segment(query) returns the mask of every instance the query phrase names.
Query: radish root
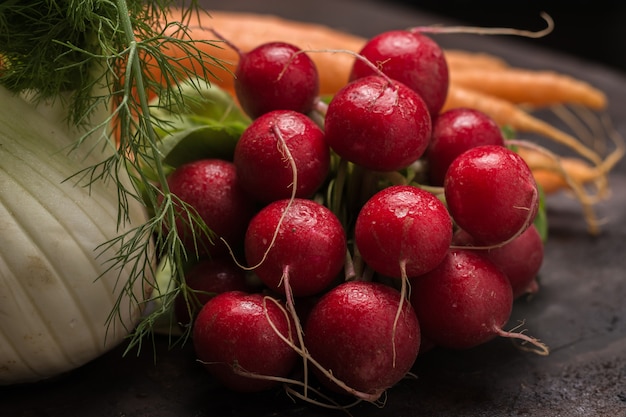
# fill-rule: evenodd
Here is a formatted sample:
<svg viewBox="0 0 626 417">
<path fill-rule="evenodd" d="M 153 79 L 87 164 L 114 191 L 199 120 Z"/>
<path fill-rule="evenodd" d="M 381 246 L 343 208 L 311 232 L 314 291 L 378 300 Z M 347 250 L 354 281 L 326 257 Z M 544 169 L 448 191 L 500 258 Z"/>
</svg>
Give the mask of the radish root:
<svg viewBox="0 0 626 417">
<path fill-rule="evenodd" d="M 380 66 L 373 63 L 368 59 L 360 54 L 352 50 L 346 49 L 302 49 L 302 50 L 295 52 L 285 64 L 283 68 L 279 74 L 278 79 L 279 80 L 287 69 L 287 68 L 295 58 L 297 55 L 305 53 L 329 53 L 334 54 L 338 53 L 347 54 L 352 56 L 364 63 L 378 75 L 386 80 L 389 85 L 395 85 L 396 83 L 386 74 L 382 70 Z"/>
<path fill-rule="evenodd" d="M 296 329 L 299 345 L 304 348 L 304 332 L 298 315 L 295 308 L 295 303 L 289 279 L 289 266 L 285 266 L 283 273 L 282 279 L 285 290 L 287 310 L 293 319 Z M 308 381 L 308 360 L 303 355 L 303 364 L 304 382 Z M 304 395 L 308 396 L 308 383 L 304 383 Z"/>
<path fill-rule="evenodd" d="M 550 352 L 549 347 L 537 339 L 527 335 L 522 332 L 506 331 L 494 325 L 494 329 L 499 336 L 510 338 L 513 340 L 521 340 L 523 344 L 516 345 L 519 349 L 524 351 L 534 353 L 543 356 L 548 356 Z M 528 343 L 533 344 L 533 347 L 528 347 L 524 345 Z M 522 323 L 515 328 L 517 328 L 524 324 Z"/>
<path fill-rule="evenodd" d="M 545 12 L 541 12 L 540 17 L 546 22 L 547 27 L 538 31 L 532 31 L 520 29 L 501 27 L 488 28 L 484 27 L 462 26 L 420 26 L 407 29 L 412 32 L 439 34 L 450 34 L 459 33 L 485 35 L 509 35 L 533 38 L 540 38 L 545 36 L 552 32 L 554 28 L 554 22 L 551 16 Z"/>
<path fill-rule="evenodd" d="M 400 299 L 394 320 L 392 331 L 392 352 L 393 357 L 392 361 L 392 365 L 395 369 L 396 363 L 397 352 L 396 349 L 396 334 L 398 322 L 402 313 L 404 307 L 404 303 L 408 300 L 410 290 L 409 281 L 406 271 L 406 260 L 401 260 L 400 263 L 401 280 Z"/>
<path fill-rule="evenodd" d="M 541 163 L 530 161 L 527 162 L 533 171 L 541 169 L 547 170 L 558 173 L 566 183 L 582 206 L 583 211 L 588 227 L 589 233 L 595 235 L 599 233 L 601 223 L 598 219 L 594 210 L 594 206 L 608 190 L 605 183 L 608 173 L 624 154 L 624 149 L 622 144 L 618 144 L 615 150 L 603 161 L 598 164 L 595 168 L 598 180 L 601 180 L 600 184 L 600 188 L 596 194 L 591 194 L 586 190 L 582 181 L 574 179 L 570 173 L 565 169 L 559 156 L 547 149 L 537 144 L 528 141 L 520 140 L 508 140 L 507 142 L 520 148 L 534 151 L 546 157 Z"/>
<path fill-rule="evenodd" d="M 274 124 L 272 128 L 277 140 L 277 146 L 279 151 L 284 156 L 284 160 L 289 163 L 292 170 L 293 178 L 292 185 L 291 183 L 292 191 L 288 203 L 280 217 L 271 240 L 260 261 L 256 265 L 250 266 L 246 266 L 240 263 L 236 258 L 232 249 L 226 240 L 222 238 L 220 238 L 226 245 L 233 260 L 239 267 L 245 270 L 253 270 L 257 268 L 265 261 L 277 238 L 285 218 L 296 197 L 297 189 L 297 169 L 294 158 L 288 148 L 279 128 Z"/>
<path fill-rule="evenodd" d="M 299 344 L 294 343 L 293 338 L 288 338 L 283 335 L 272 322 L 266 310 L 265 315 L 278 337 L 291 346 L 304 360 L 304 376 L 303 381 L 285 379 L 283 382 L 298 385 L 303 387 L 304 392 L 297 395 L 302 399 L 312 402 L 318 403 L 309 397 L 309 391 L 311 388 L 308 383 L 308 363 L 312 364 L 326 377 L 339 387 L 359 400 L 369 402 L 375 404 L 383 394 L 385 392 L 366 393 L 355 389 L 349 386 L 343 381 L 334 376 L 331 370 L 325 368 L 310 355 L 304 343 L 304 332 L 296 312 L 288 281 L 288 274 L 283 276 L 286 281 L 285 288 L 288 293 L 286 305 L 286 313 L 292 317 L 296 328 Z M 278 308 L 285 309 L 277 300 L 271 297 L 265 298 L 277 304 Z M 256 376 L 258 377 L 267 378 L 264 376 Z"/>
<path fill-rule="evenodd" d="M 584 166 L 582 161 L 573 166 L 575 159 L 562 158 L 554 153 L 539 145 L 526 141 L 509 140 L 508 142 L 522 148 L 521 153 L 537 177 L 541 172 L 555 174 L 573 194 L 581 204 L 589 233 L 595 235 L 599 233 L 601 223 L 596 217 L 593 206 L 606 197 L 609 193 L 608 176 L 610 172 L 623 157 L 625 153 L 624 140 L 612 125 L 608 117 L 604 117 L 600 120 L 589 112 L 582 114 L 582 109 L 578 110 L 580 115 L 577 119 L 573 114 L 567 112 L 565 106 L 555 106 L 553 110 L 574 132 L 577 137 L 567 134 L 551 125 L 526 114 L 527 125 L 522 129 L 541 134 L 555 142 L 568 147 L 593 164 L 585 169 L 585 175 L 573 175 L 579 171 L 578 167 Z M 615 148 L 603 158 L 597 148 L 606 146 L 605 142 L 596 139 L 602 136 L 608 136 Z M 596 189 L 594 193 L 590 192 L 585 185 L 593 183 Z M 524 153 L 524 149 L 532 151 L 545 158 L 534 157 L 529 151 Z M 583 120 L 587 125 L 592 127 L 590 132 L 579 120 Z M 587 142 L 595 142 L 587 144 L 576 137 L 588 138 Z"/>
</svg>

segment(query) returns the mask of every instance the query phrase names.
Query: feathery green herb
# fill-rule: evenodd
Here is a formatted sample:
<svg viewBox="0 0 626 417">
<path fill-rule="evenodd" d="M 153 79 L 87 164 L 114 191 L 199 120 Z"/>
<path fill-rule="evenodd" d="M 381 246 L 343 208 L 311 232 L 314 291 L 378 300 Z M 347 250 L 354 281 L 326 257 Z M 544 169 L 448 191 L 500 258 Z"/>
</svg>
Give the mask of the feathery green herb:
<svg viewBox="0 0 626 417">
<path fill-rule="evenodd" d="M 208 52 L 203 42 L 219 47 L 215 41 L 190 39 L 188 29 L 194 17 L 203 12 L 194 0 L 188 4 L 167 0 L 6 0 L 0 3 L 0 84 L 16 93 L 29 92 L 35 101 L 63 99 L 68 111 L 66 122 L 74 126 L 87 126 L 86 133 L 77 139 L 76 148 L 84 143 L 87 136 L 99 135 L 96 141 L 110 146 L 114 131 L 118 137 L 117 151 L 75 175 L 93 185 L 98 181 L 114 181 L 118 187 L 119 212 L 118 220 L 120 224 L 128 220 L 128 199 L 140 199 L 152 215 L 148 222 L 137 226 L 130 232 L 102 244 L 101 250 L 122 241 L 122 248 L 114 258 L 107 260 L 110 269 L 132 264 L 133 273 L 123 284 L 132 296 L 133 283 L 142 279 L 146 286 L 152 286 L 157 271 L 152 259 L 168 259 L 179 283 L 183 281 L 182 270 L 189 254 L 185 252 L 175 226 L 178 206 L 185 206 L 169 192 L 156 129 L 158 120 L 151 116 L 151 108 L 155 106 L 170 112 L 184 111 L 186 104 L 181 84 L 190 77 L 211 81 L 214 67 L 223 65 Z M 160 309 L 146 316 L 132 334 L 131 346 L 141 346 L 143 336 L 149 333 L 158 316 L 170 307 L 177 293 L 184 290 L 184 285 L 176 285 L 167 292 L 157 291 Z M 168 47 L 180 48 L 193 60 L 200 64 L 193 72 L 165 54 Z M 195 222 L 202 234 L 211 232 L 191 208 L 187 207 L 182 215 L 186 221 Z M 107 119 L 92 126 L 92 114 L 104 107 L 107 111 Z M 183 11 L 181 21 L 167 21 L 171 7 L 181 7 Z M 135 181 L 131 184 L 121 181 L 120 172 L 128 172 Z M 158 97 L 157 104 L 151 101 L 148 90 Z M 143 168 L 150 165 L 151 178 L 147 177 Z M 108 134 L 99 134 L 106 125 Z M 112 311 L 111 318 L 119 311 Z"/>
</svg>

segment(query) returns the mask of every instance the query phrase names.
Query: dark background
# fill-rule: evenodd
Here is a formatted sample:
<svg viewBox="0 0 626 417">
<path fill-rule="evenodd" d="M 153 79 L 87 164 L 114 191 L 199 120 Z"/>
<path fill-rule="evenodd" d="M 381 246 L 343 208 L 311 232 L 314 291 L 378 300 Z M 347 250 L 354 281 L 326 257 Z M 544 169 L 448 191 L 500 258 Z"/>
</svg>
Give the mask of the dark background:
<svg viewBox="0 0 626 417">
<path fill-rule="evenodd" d="M 526 39 L 525 41 L 571 54 L 626 72 L 626 2 L 603 0 L 581 0 L 559 1 L 550 0 L 526 1 L 449 0 L 444 1 L 430 0 L 393 0 L 397 3 L 440 15 L 474 25 L 490 27 L 508 27 L 533 30 L 544 29 L 545 23 L 539 16 L 541 11 L 547 12 L 555 20 L 555 29 L 548 35 L 539 39 Z"/>
</svg>

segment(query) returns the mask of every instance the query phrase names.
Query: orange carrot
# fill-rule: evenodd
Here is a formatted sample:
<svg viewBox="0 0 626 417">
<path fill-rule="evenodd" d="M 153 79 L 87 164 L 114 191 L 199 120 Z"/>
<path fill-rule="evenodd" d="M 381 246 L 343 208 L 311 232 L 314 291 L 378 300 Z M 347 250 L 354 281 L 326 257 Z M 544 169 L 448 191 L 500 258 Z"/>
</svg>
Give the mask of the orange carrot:
<svg viewBox="0 0 626 417">
<path fill-rule="evenodd" d="M 593 166 L 587 162 L 579 158 L 573 157 L 561 157 L 557 159 L 551 158 L 545 154 L 531 149 L 521 148 L 517 151 L 533 172 L 536 180 L 541 186 L 543 190 L 547 195 L 571 188 L 568 181 L 572 181 L 583 186 L 590 184 L 595 184 L 599 195 L 603 195 L 607 191 L 606 170 L 598 166 Z"/>
<path fill-rule="evenodd" d="M 586 161 L 566 159 L 547 153 L 552 161 L 534 165 L 537 180 L 547 192 L 570 189 L 581 202 L 591 233 L 598 230 L 592 207 L 596 200 L 584 188 L 585 184 L 593 183 L 600 189 L 605 190 L 608 172 L 623 155 L 623 148 L 617 149 L 604 159 L 595 151 L 588 147 L 575 137 L 535 117 L 521 107 L 520 103 L 542 106 L 570 103 L 581 103 L 591 109 L 603 109 L 606 105 L 606 98 L 602 92 L 579 80 L 553 72 L 513 68 L 504 61 L 492 55 L 454 50 L 444 50 L 450 71 L 451 82 L 446 103 L 442 111 L 455 107 L 470 107 L 487 113 L 501 126 L 508 126 L 519 132 L 534 133 L 574 149 Z M 367 40 L 323 25 L 293 21 L 270 15 L 215 11 L 210 11 L 208 15 L 201 15 L 189 21 L 189 36 L 193 39 L 209 41 L 218 38 L 211 28 L 244 52 L 268 41 L 287 41 L 307 51 L 319 51 L 310 55 L 319 69 L 321 94 L 334 94 L 347 83 L 355 57 L 349 53 L 333 53 L 328 50 L 345 50 L 358 53 Z M 197 44 L 209 55 L 221 61 L 223 68 L 216 64 L 213 70 L 216 77 L 209 81 L 233 92 L 233 74 L 239 55 L 224 43 L 216 41 L 216 45 Z M 200 70 L 197 59 L 189 58 L 188 52 L 163 44 L 174 61 L 185 67 Z M 180 10 L 172 9 L 172 19 L 181 20 Z M 158 67 L 153 76 L 159 79 Z"/>
<path fill-rule="evenodd" d="M 533 162 L 529 163 L 537 181 L 546 187 L 548 191 L 553 192 L 566 189 L 572 191 L 581 205 L 590 233 L 596 235 L 599 231 L 599 223 L 592 207 L 608 192 L 608 173 L 623 156 L 624 152 L 623 140 L 615 140 L 616 147 L 610 154 L 603 158 L 596 152 L 571 135 L 529 114 L 515 104 L 500 98 L 464 88 L 453 84 L 449 90 L 448 96 L 443 111 L 449 108 L 466 106 L 480 110 L 491 116 L 496 122 L 502 126 L 508 125 L 517 131 L 535 133 L 569 147 L 588 160 L 590 164 L 583 168 L 583 164 L 566 160 L 530 142 L 526 142 L 519 149 L 533 149 L 538 151 L 534 155 L 541 154 L 545 157 L 541 163 Z M 595 194 L 589 193 L 585 185 L 592 181 L 598 190 Z M 585 180 L 584 175 L 589 175 Z"/>
<path fill-rule="evenodd" d="M 546 71 L 542 72 L 510 67 L 498 57 L 483 53 L 473 53 L 456 50 L 444 50 L 449 65 L 452 84 L 494 95 L 515 102 L 527 102 L 539 105 L 573 102 L 582 102 L 593 108 L 602 108 L 607 104 L 604 94 L 586 83 L 564 75 Z M 209 11 L 209 15 L 201 15 L 190 22 L 190 35 L 195 39 L 209 40 L 216 39 L 213 29 L 240 49 L 245 52 L 265 42 L 280 40 L 289 42 L 303 49 L 312 51 L 337 50 L 359 51 L 365 43 L 366 39 L 324 25 L 294 21 L 271 15 L 217 11 Z M 333 94 L 346 84 L 355 58 L 351 54 L 341 53 L 320 52 L 309 54 L 319 69 L 321 94 Z M 224 62 L 226 69 L 215 67 L 216 84 L 228 90 L 232 90 L 234 78 L 232 73 L 238 60 L 237 53 L 222 43 L 218 42 L 219 47 L 212 47 L 211 54 Z M 189 52 L 170 47 L 169 54 L 183 65 L 195 67 L 198 63 L 185 57 Z M 180 19 L 180 11 L 174 8 L 171 13 L 173 19 Z"/>
<path fill-rule="evenodd" d="M 567 190 L 571 188 L 563 174 L 555 170 L 542 169 L 532 168 L 534 178 L 541 187 L 545 194 L 553 194 L 557 192 Z M 584 184 L 598 179 L 596 170 L 580 159 L 571 159 L 567 158 L 562 161 L 564 171 L 571 176 L 574 181 L 578 181 Z"/>
<path fill-rule="evenodd" d="M 515 104 L 504 99 L 476 91 L 451 83 L 447 99 L 442 111 L 455 107 L 470 107 L 481 111 L 489 115 L 501 126 L 509 126 L 517 131 L 537 134 L 571 148 L 595 164 L 601 164 L 601 157 L 574 137 L 542 120 L 538 119 Z"/>
<path fill-rule="evenodd" d="M 552 193 L 561 190 L 568 190 L 572 192 L 581 205 L 587 224 L 589 233 L 596 235 L 599 231 L 599 222 L 594 211 L 593 206 L 607 196 L 609 190 L 608 183 L 608 175 L 610 171 L 624 155 L 624 141 L 620 138 L 614 137 L 616 147 L 601 163 L 595 166 L 591 166 L 584 161 L 577 158 L 567 157 L 561 157 L 548 150 L 528 141 L 508 140 L 517 146 L 517 150 L 530 167 L 537 182 L 543 186 L 546 193 Z M 596 188 L 595 192 L 590 192 L 588 185 L 592 185 Z"/>
<path fill-rule="evenodd" d="M 558 104 L 580 104 L 596 110 L 605 109 L 608 100 L 603 92 L 587 83 L 567 75 L 551 71 L 537 71 L 519 68 L 494 69 L 484 68 L 453 71 L 450 75 L 451 83 L 502 98 L 511 102 L 529 104 L 533 106 L 548 106 Z"/>
<path fill-rule="evenodd" d="M 454 49 L 446 49 L 444 52 L 448 64 L 452 71 L 454 72 L 467 69 L 503 69 L 509 66 L 507 62 L 499 57 L 487 53 L 479 52 L 472 52 Z"/>
<path fill-rule="evenodd" d="M 248 51 L 265 42 L 276 41 L 286 41 L 306 50 L 340 50 L 359 51 L 366 41 L 364 38 L 349 34 L 323 25 L 293 21 L 275 16 L 233 12 L 209 11 L 210 15 L 202 15 L 189 21 L 190 35 L 194 39 L 211 40 L 218 39 L 211 29 L 215 30 L 222 36 L 244 52 Z M 347 83 L 352 65 L 355 59 L 353 55 L 345 53 L 311 53 L 311 58 L 319 69 L 321 94 L 333 94 Z M 215 73 L 218 79 L 213 81 L 218 85 L 232 91 L 234 78 L 232 74 L 238 61 L 238 54 L 223 43 L 220 48 L 214 47 L 210 54 L 225 62 L 227 70 L 216 69 Z M 185 60 L 185 52 L 171 47 L 168 52 L 174 59 L 182 59 L 181 65 L 198 65 L 190 60 Z M 180 19 L 180 11 L 173 8 L 171 15 L 173 19 Z"/>
<path fill-rule="evenodd" d="M 305 50 L 343 50 L 358 52 L 366 44 L 367 38 L 354 35 L 323 25 L 299 22 L 270 15 L 220 11 L 209 11 L 210 17 L 200 18 L 196 25 L 192 24 L 193 38 L 198 39 L 215 39 L 215 35 L 208 30 L 212 28 L 244 52 L 252 49 L 262 43 L 277 40 L 287 41 Z M 321 94 L 332 94 L 345 85 L 355 58 L 349 53 L 311 53 L 312 58 L 320 71 Z M 458 50 L 445 50 L 445 55 L 451 71 L 468 67 L 481 68 L 501 68 L 507 64 L 499 58 L 485 53 L 474 53 Z M 212 51 L 216 57 L 224 60 L 231 72 L 239 59 L 236 53 L 224 45 L 223 49 Z M 218 84 L 227 89 L 232 89 L 233 75 L 217 70 Z M 177 10 L 171 14 L 176 17 Z M 172 51 L 175 56 L 178 51 Z"/>
</svg>

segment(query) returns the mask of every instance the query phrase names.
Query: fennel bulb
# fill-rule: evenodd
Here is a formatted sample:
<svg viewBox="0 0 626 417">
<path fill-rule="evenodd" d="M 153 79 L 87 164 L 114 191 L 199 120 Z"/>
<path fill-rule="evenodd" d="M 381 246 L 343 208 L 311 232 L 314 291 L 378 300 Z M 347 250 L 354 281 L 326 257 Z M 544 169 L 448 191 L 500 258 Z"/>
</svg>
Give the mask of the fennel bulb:
<svg viewBox="0 0 626 417">
<path fill-rule="evenodd" d="M 142 304 L 148 294 L 146 280 L 140 279 L 131 282 L 130 288 L 125 288 L 132 264 L 124 265 L 122 271 L 106 262 L 115 258 L 121 242 L 111 240 L 147 220 L 147 215 L 141 201 L 128 201 L 129 222 L 118 224 L 118 184 L 112 181 L 96 181 L 88 188 L 71 177 L 82 169 L 95 163 L 114 150 L 114 144 L 106 151 L 99 145 L 90 147 L 84 144 L 75 152 L 67 153 L 75 138 L 57 116 L 46 116 L 24 99 L 0 86 L 0 264 L 0 385 L 30 382 L 52 377 L 76 368 L 94 359 L 117 345 L 131 332 L 141 316 Z M 122 171 L 120 180 L 129 182 Z"/>
</svg>

